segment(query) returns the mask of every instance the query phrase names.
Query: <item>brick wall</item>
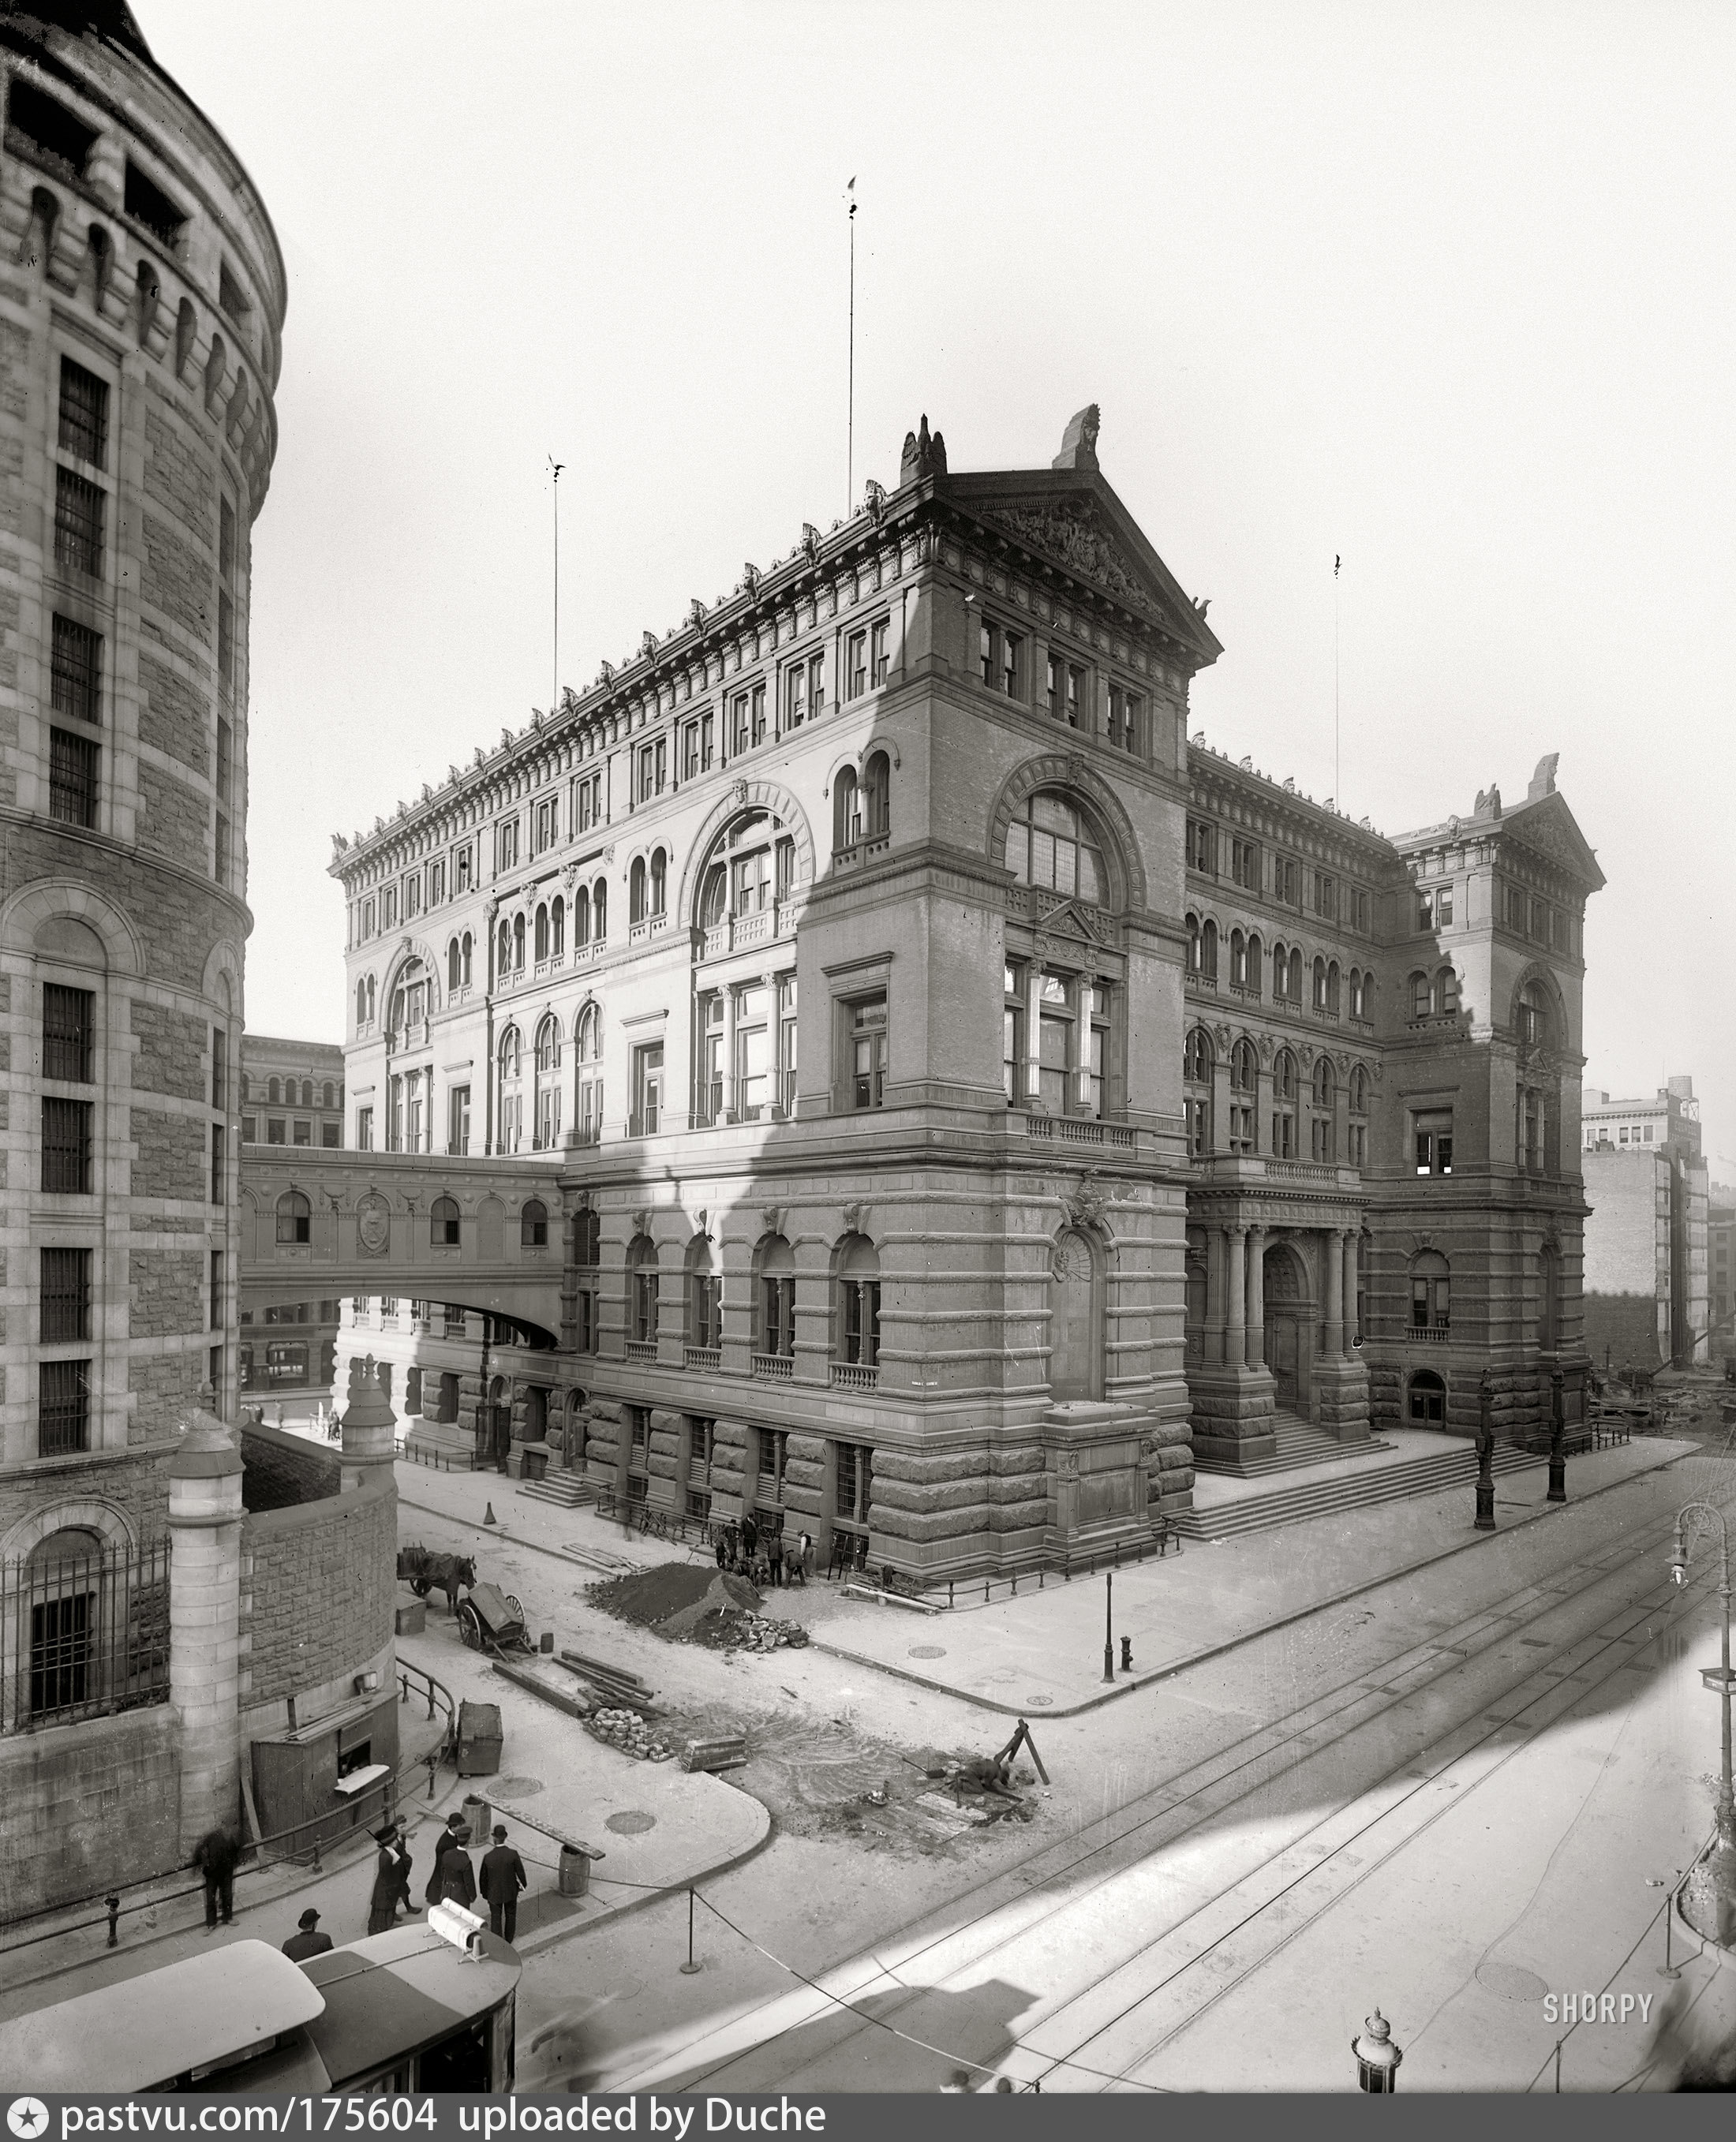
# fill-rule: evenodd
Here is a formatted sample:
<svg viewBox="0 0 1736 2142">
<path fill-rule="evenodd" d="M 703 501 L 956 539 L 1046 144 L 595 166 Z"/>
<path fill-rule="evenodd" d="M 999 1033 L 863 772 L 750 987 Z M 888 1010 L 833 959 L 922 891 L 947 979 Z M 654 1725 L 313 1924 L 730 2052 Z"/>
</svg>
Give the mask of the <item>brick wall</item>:
<svg viewBox="0 0 1736 2142">
<path fill-rule="evenodd" d="M 213 575 L 209 555 L 202 555 L 171 524 L 146 511 L 143 516 L 143 555 L 140 578 L 141 601 L 172 622 L 203 648 L 210 646 Z"/>
<path fill-rule="evenodd" d="M 136 1197 L 198 1199 L 208 1192 L 208 1126 L 195 1117 L 133 1106 L 130 1113 L 130 1135 L 138 1151 L 131 1174 L 131 1192 Z"/>
<path fill-rule="evenodd" d="M 202 1331 L 207 1322 L 208 1265 L 206 1253 L 176 1254 L 164 1249 L 136 1250 L 129 1251 L 130 1334 L 133 1339 L 160 1337 Z"/>
<path fill-rule="evenodd" d="M 128 1361 L 128 1387 L 136 1400 L 129 1424 L 129 1442 L 154 1440 L 172 1434 L 180 1425 L 185 1410 L 196 1402 L 209 1367 L 202 1331 L 198 1342 L 170 1352 L 146 1355 L 134 1353 Z"/>
<path fill-rule="evenodd" d="M 62 1495 L 72 1500 L 90 1497 L 125 1513 L 140 1540 L 160 1538 L 166 1530 L 167 1483 L 161 1456 L 153 1455 L 31 1473 L 0 1473 L 0 1538 L 5 1537 L 17 1523 L 54 1506 Z"/>
<path fill-rule="evenodd" d="M 244 1505 L 251 1514 L 338 1497 L 341 1485 L 341 1462 L 335 1450 L 324 1450 L 302 1438 L 261 1425 L 242 1429 L 241 1449 L 245 1467 L 243 1485 Z"/>
<path fill-rule="evenodd" d="M 195 1102 L 205 1100 L 207 1083 L 206 1056 L 210 1029 L 205 1021 L 143 999 L 134 999 L 131 1007 L 131 1029 L 140 1044 L 133 1058 L 131 1083 L 134 1088 Z"/>
<path fill-rule="evenodd" d="M 139 680 L 142 695 L 139 714 L 140 740 L 181 763 L 204 778 L 210 773 L 210 709 L 209 698 L 164 662 L 141 651 L 139 664 Z"/>
<path fill-rule="evenodd" d="M 243 1607 L 249 1636 L 250 1681 L 243 1700 L 250 1706 L 340 1678 L 372 1657 L 392 1636 L 396 1592 L 397 1502 L 395 1483 L 389 1478 L 327 1500 L 248 1516 L 243 1525 Z"/>
<path fill-rule="evenodd" d="M 140 804 L 136 821 L 136 840 L 141 849 L 158 853 L 187 868 L 204 869 L 205 859 L 205 835 L 210 808 L 206 797 L 142 759 L 139 763 Z"/>
<path fill-rule="evenodd" d="M 1630 1366 L 1651 1370 L 1669 1358 L 1668 1313 L 1654 1294 L 1588 1292 L 1585 1297 L 1585 1345 L 1595 1368 L 1601 1372 L 1607 1366 L 1618 1371 Z"/>
<path fill-rule="evenodd" d="M 0 844 L 0 901 L 37 878 L 77 874 L 126 913 L 141 941 L 145 970 L 156 983 L 196 990 L 200 986 L 211 945 L 222 935 L 243 935 L 245 928 L 237 904 L 208 881 L 168 871 L 149 857 L 136 857 L 84 842 L 67 827 L 26 821 L 9 825 Z M 191 855 L 176 857 L 184 870 L 205 871 L 205 821 L 201 817 L 199 842 Z M 153 777 L 167 784 L 167 775 Z"/>
<path fill-rule="evenodd" d="M 179 1789 L 174 1718 L 166 1703 L 110 1717 L 101 1717 L 0 1740 L 0 1890 L 8 1917 L 37 1911 L 56 1903 L 88 1897 L 172 1868 L 178 1863 Z"/>
</svg>

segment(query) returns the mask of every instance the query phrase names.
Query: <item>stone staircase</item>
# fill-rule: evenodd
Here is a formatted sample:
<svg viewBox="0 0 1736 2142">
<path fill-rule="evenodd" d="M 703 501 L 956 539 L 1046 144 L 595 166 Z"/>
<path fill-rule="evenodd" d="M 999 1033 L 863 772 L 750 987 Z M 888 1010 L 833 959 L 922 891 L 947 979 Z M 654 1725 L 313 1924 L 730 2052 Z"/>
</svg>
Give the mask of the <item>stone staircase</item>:
<svg viewBox="0 0 1736 2142">
<path fill-rule="evenodd" d="M 1478 1471 L 1475 1448 L 1468 1440 L 1462 1449 L 1346 1472 L 1328 1478 L 1244 1497 L 1204 1508 L 1198 1508 L 1173 1514 L 1170 1525 L 1184 1539 L 1206 1542 L 1234 1538 L 1329 1514 L 1457 1488 L 1472 1490 Z M 1492 1470 L 1498 1476 L 1546 1463 L 1546 1458 L 1516 1446 L 1501 1444 L 1493 1453 Z"/>
<path fill-rule="evenodd" d="M 1194 1465 L 1199 1473 L 1224 1477 L 1259 1478 L 1336 1460 L 1380 1454 L 1395 1447 L 1389 1442 L 1372 1438 L 1362 1443 L 1343 1444 L 1293 1414 L 1279 1409 L 1272 1416 L 1277 1449 L 1271 1455 L 1232 1464 L 1216 1456 L 1196 1454 Z"/>
<path fill-rule="evenodd" d="M 549 1470 L 540 1481 L 519 1480 L 518 1491 L 528 1498 L 569 1508 L 592 1502 L 594 1494 L 588 1481 L 580 1473 L 562 1470 Z"/>
</svg>

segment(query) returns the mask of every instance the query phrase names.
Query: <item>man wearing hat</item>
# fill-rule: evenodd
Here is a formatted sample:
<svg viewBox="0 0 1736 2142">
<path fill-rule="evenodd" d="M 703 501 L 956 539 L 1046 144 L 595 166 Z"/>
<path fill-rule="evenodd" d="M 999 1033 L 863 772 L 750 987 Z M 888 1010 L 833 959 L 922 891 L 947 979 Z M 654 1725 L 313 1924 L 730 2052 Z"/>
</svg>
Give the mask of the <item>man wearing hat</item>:
<svg viewBox="0 0 1736 2142">
<path fill-rule="evenodd" d="M 299 1921 L 299 1932 L 288 1939 L 282 1946 L 283 1954 L 299 1962 L 329 1951 L 334 1947 L 331 1937 L 317 1930 L 320 1914 L 310 1907 L 300 1914 Z"/>
<path fill-rule="evenodd" d="M 454 1812 L 448 1817 L 446 1828 L 437 1841 L 433 1865 L 424 1892 L 425 1902 L 431 1906 L 440 1901 L 442 1895 L 443 1864 L 446 1856 L 454 1847 L 457 1832 L 462 1825 L 462 1814 Z"/>
<path fill-rule="evenodd" d="M 477 1892 L 474 1870 L 467 1849 L 472 1833 L 461 1820 L 458 1828 L 451 1833 L 452 1841 L 440 1861 L 441 1903 L 455 1903 L 468 1909 L 472 1906 Z"/>
<path fill-rule="evenodd" d="M 491 1931 L 511 1943 L 515 1937 L 518 1893 L 527 1887 L 527 1879 L 519 1853 L 508 1845 L 506 1825 L 497 1824 L 493 1829 L 493 1848 L 483 1856 L 481 1871 L 481 1891 L 489 1907 Z"/>
<path fill-rule="evenodd" d="M 380 1848 L 373 1890 L 370 1898 L 367 1933 L 371 1936 L 389 1931 L 394 1922 L 402 1877 L 398 1853 L 394 1849 L 400 1826 L 394 1818 L 373 1834 Z"/>
</svg>

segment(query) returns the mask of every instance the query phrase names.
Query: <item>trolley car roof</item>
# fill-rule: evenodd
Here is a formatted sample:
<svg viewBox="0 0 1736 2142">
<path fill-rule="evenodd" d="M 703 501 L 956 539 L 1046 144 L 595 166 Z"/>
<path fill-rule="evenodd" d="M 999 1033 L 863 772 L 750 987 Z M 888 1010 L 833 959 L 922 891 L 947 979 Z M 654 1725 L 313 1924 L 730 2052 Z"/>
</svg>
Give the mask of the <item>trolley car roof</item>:
<svg viewBox="0 0 1736 2142">
<path fill-rule="evenodd" d="M 335 2087 L 431 2044 L 503 2001 L 516 1988 L 522 1967 L 514 1951 L 497 1936 L 479 1935 L 479 1952 L 470 1957 L 421 1925 L 401 1927 L 308 1959 L 299 1967 L 311 1984 L 331 1995 L 308 2031 Z"/>
</svg>

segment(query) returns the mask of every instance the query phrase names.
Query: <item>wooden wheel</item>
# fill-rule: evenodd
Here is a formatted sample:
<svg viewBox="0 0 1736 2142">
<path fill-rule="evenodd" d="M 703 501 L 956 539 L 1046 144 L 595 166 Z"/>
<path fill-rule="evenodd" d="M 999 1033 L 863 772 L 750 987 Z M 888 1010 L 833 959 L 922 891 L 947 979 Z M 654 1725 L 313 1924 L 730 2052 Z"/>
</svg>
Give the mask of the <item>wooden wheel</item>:
<svg viewBox="0 0 1736 2142">
<path fill-rule="evenodd" d="M 458 1631 L 462 1640 L 467 1647 L 480 1651 L 484 1648 L 484 1633 L 479 1612 L 467 1599 L 460 1602 L 457 1611 Z"/>
<path fill-rule="evenodd" d="M 526 1617 L 520 1601 L 512 1595 L 503 1595 L 506 1603 L 517 1623 L 522 1628 L 525 1625 Z"/>
</svg>

